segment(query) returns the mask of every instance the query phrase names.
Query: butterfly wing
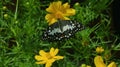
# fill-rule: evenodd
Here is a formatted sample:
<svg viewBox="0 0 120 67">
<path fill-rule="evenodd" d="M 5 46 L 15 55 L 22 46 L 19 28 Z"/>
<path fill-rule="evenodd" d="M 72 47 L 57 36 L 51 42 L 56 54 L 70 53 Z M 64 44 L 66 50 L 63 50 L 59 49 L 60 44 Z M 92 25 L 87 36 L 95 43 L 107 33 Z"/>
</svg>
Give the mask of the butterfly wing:
<svg viewBox="0 0 120 67">
<path fill-rule="evenodd" d="M 59 20 L 59 21 L 51 25 L 43 32 L 42 39 L 44 40 L 55 41 L 59 41 L 66 38 L 69 38 L 73 35 L 78 31 L 83 30 L 85 27 L 80 23 L 75 21 L 69 20 Z"/>
</svg>

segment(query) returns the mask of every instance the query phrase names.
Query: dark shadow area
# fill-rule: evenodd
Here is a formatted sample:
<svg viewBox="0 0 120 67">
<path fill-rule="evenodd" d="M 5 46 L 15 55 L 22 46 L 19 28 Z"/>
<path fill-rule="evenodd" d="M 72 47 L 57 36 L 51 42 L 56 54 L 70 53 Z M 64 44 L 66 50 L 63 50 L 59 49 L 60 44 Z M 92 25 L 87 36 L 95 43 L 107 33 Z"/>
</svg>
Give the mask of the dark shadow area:
<svg viewBox="0 0 120 67">
<path fill-rule="evenodd" d="M 113 23 L 114 28 L 115 32 L 115 34 L 119 35 L 120 37 L 120 0 L 114 0 L 112 4 L 112 11 Z"/>
</svg>

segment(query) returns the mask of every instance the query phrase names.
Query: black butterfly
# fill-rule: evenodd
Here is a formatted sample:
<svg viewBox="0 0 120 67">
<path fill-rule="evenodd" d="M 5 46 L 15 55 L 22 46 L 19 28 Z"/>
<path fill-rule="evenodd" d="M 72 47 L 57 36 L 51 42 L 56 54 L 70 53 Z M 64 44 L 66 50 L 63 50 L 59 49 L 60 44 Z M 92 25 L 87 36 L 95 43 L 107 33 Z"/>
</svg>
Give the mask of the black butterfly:
<svg viewBox="0 0 120 67">
<path fill-rule="evenodd" d="M 75 21 L 69 20 L 58 20 L 57 22 L 51 25 L 43 32 L 42 37 L 43 40 L 54 41 L 59 41 L 66 38 L 69 38 L 73 35 L 78 31 L 83 30 L 85 27 L 80 23 Z"/>
</svg>

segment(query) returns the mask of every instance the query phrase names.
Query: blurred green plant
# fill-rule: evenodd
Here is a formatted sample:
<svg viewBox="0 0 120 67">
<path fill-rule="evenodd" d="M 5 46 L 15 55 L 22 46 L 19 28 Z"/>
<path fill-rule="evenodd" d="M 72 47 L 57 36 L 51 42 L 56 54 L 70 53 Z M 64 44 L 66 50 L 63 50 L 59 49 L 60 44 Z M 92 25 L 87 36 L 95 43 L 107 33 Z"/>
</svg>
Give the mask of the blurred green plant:
<svg viewBox="0 0 120 67">
<path fill-rule="evenodd" d="M 65 56 L 64 60 L 61 62 L 57 62 L 53 63 L 53 67 L 78 67 L 82 65 L 80 64 L 85 64 L 87 65 L 94 66 L 94 64 L 93 57 L 97 55 L 95 51 L 96 47 L 98 46 L 102 46 L 106 52 L 100 55 L 105 56 L 111 54 L 111 57 L 107 60 L 108 62 L 112 60 L 115 61 L 118 66 L 119 67 L 120 62 L 119 57 L 113 57 L 117 55 L 116 54 L 111 52 L 114 50 L 114 52 L 119 51 L 119 44 L 116 43 L 119 38 L 119 37 L 113 34 L 111 28 L 111 17 L 109 14 L 109 6 L 113 1 L 114 0 L 108 1 L 110 0 L 95 0 L 93 1 L 89 0 L 85 0 L 85 1 L 73 6 L 74 7 L 76 11 L 76 15 L 69 18 L 76 20 L 84 24 L 86 28 L 86 29 L 77 33 L 76 34 L 76 35 L 69 39 L 59 42 L 52 42 L 42 41 L 41 38 L 42 30 L 43 30 L 48 26 L 46 21 L 44 17 L 45 17 L 46 12 L 45 10 L 52 1 L 48 0 L 49 1 L 33 0 L 2 0 L 0 3 L 0 67 L 45 67 L 42 65 L 36 65 L 35 62 L 34 55 L 36 55 L 37 54 L 39 50 L 47 50 L 52 47 L 55 47 L 60 49 L 60 55 Z M 71 0 L 68 0 L 69 3 L 71 3 Z"/>
</svg>

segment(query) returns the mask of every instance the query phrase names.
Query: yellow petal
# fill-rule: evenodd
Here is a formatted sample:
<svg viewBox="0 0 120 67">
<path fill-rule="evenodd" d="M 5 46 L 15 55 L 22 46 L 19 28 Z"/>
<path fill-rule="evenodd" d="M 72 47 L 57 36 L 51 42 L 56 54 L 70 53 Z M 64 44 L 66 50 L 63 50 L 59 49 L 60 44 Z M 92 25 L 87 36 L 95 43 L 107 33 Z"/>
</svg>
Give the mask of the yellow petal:
<svg viewBox="0 0 120 67">
<path fill-rule="evenodd" d="M 36 55 L 35 54 L 35 59 L 38 61 L 42 60 L 42 56 Z"/>
<path fill-rule="evenodd" d="M 47 14 L 45 17 L 46 20 L 50 21 L 53 17 L 53 15 L 51 14 Z"/>
<path fill-rule="evenodd" d="M 46 63 L 45 67 L 51 67 L 52 65 L 52 63 Z"/>
<path fill-rule="evenodd" d="M 46 11 L 50 13 L 54 13 L 56 9 L 54 7 L 51 3 L 50 5 L 47 9 L 46 7 Z"/>
<path fill-rule="evenodd" d="M 61 20 L 69 20 L 71 19 L 67 17 L 63 17 L 65 18 Z"/>
<path fill-rule="evenodd" d="M 56 60 L 52 59 L 50 60 L 46 63 L 45 67 L 51 67 L 53 62 L 56 62 L 54 61 Z"/>
<path fill-rule="evenodd" d="M 50 21 L 49 25 L 50 25 L 54 24 L 57 20 L 54 18 Z"/>
<path fill-rule="evenodd" d="M 106 65 L 105 65 L 101 56 L 96 56 L 94 59 L 94 63 L 96 67 L 106 67 Z"/>
<path fill-rule="evenodd" d="M 49 24 L 50 25 L 56 22 L 57 22 L 57 20 L 54 16 L 53 14 L 47 14 L 45 17 L 45 18 Z"/>
<path fill-rule="evenodd" d="M 60 1 L 56 1 L 58 2 L 54 2 L 50 4 L 50 5 L 46 10 L 47 12 L 54 13 L 58 10 L 61 9 L 62 2 Z"/>
<path fill-rule="evenodd" d="M 52 4 L 50 4 L 50 5 L 47 9 L 46 7 L 46 11 L 52 13 L 54 10 L 52 6 Z"/>
<path fill-rule="evenodd" d="M 53 56 L 55 49 L 52 47 L 50 50 L 50 55 Z"/>
<path fill-rule="evenodd" d="M 53 56 L 57 55 L 59 51 L 60 50 L 56 48 L 53 53 Z"/>
<path fill-rule="evenodd" d="M 110 67 L 117 67 L 115 63 L 116 62 L 112 62 L 107 66 Z"/>
<path fill-rule="evenodd" d="M 60 1 L 56 1 L 58 2 L 53 2 L 55 9 L 59 10 L 60 8 L 61 10 L 62 2 Z"/>
<path fill-rule="evenodd" d="M 41 62 L 36 62 L 36 64 L 45 64 L 47 62 L 45 61 L 39 61 Z"/>
<path fill-rule="evenodd" d="M 66 14 L 64 15 L 68 16 L 75 15 L 75 10 L 73 9 L 67 9 L 66 12 Z"/>
<path fill-rule="evenodd" d="M 50 59 L 48 62 L 52 63 L 55 62 L 55 59 Z"/>
<path fill-rule="evenodd" d="M 53 53 L 55 49 L 53 47 L 50 49 L 50 54 L 52 51 Z"/>
<path fill-rule="evenodd" d="M 68 3 L 64 3 L 66 4 L 63 4 L 63 8 L 65 9 L 70 8 L 70 5 Z"/>
<path fill-rule="evenodd" d="M 47 52 L 43 51 L 45 50 L 40 50 L 39 53 L 41 56 L 46 56 Z"/>
<path fill-rule="evenodd" d="M 60 49 L 56 49 L 52 48 L 50 50 L 51 57 L 52 55 L 53 57 L 58 54 L 59 50 Z"/>
<path fill-rule="evenodd" d="M 35 59 L 38 61 L 47 60 L 49 59 L 45 56 L 35 55 Z"/>
<path fill-rule="evenodd" d="M 59 59 L 63 59 L 65 57 L 61 56 L 55 56 L 54 59 L 59 60 Z"/>
</svg>

